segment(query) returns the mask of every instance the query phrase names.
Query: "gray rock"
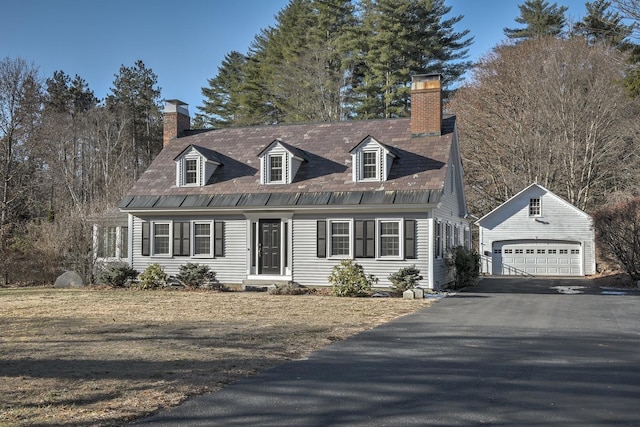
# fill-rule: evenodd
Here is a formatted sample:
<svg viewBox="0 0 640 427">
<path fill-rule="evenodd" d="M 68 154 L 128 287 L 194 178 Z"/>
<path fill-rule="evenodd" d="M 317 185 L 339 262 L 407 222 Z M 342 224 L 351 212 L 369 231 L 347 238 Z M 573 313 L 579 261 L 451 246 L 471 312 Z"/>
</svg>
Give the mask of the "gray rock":
<svg viewBox="0 0 640 427">
<path fill-rule="evenodd" d="M 58 277 L 55 282 L 54 285 L 55 288 L 73 288 L 84 287 L 84 282 L 82 277 L 77 273 L 73 271 L 67 271 Z"/>
</svg>

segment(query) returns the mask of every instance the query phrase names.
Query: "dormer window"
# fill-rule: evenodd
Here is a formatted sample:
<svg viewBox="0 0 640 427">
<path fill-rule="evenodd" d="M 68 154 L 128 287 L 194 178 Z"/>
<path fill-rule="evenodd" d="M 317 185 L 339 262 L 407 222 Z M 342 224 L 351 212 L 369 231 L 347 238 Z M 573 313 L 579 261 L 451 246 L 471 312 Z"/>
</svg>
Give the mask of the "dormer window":
<svg viewBox="0 0 640 427">
<path fill-rule="evenodd" d="M 283 155 L 270 155 L 269 158 L 269 183 L 283 183 Z"/>
<path fill-rule="evenodd" d="M 264 149 L 258 156 L 260 160 L 261 169 L 260 184 L 291 184 L 295 178 L 296 174 L 303 162 L 307 162 L 307 157 L 303 151 L 284 142 L 279 140 L 275 140 Z"/>
<path fill-rule="evenodd" d="M 198 159 L 185 159 L 185 185 L 196 184 L 198 181 Z"/>
<path fill-rule="evenodd" d="M 353 179 L 355 182 L 378 181 L 387 181 L 393 160 L 398 156 L 394 149 L 377 141 L 373 137 L 368 136 L 349 152 L 352 156 L 353 172 Z"/>
<path fill-rule="evenodd" d="M 379 178 L 377 173 L 379 165 L 378 158 L 378 151 L 364 151 L 362 155 L 363 160 L 362 165 L 362 177 L 367 180 L 369 179 L 376 180 Z"/>
<path fill-rule="evenodd" d="M 174 160 L 176 163 L 176 184 L 178 187 L 195 186 L 204 186 L 211 177 L 217 168 L 222 165 L 217 154 L 213 151 L 200 147 L 190 145 L 180 154 Z"/>
</svg>

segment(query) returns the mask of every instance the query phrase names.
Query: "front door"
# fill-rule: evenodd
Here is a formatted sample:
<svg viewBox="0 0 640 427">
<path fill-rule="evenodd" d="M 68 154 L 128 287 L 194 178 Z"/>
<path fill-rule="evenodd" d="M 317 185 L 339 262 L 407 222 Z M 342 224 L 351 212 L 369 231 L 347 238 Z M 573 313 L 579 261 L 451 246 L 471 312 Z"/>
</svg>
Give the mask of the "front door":
<svg viewBox="0 0 640 427">
<path fill-rule="evenodd" d="M 281 275 L 281 251 L 280 247 L 281 237 L 281 222 L 278 218 L 274 220 L 261 220 L 259 223 L 259 234 L 260 238 L 259 245 L 259 274 L 268 274 Z"/>
</svg>

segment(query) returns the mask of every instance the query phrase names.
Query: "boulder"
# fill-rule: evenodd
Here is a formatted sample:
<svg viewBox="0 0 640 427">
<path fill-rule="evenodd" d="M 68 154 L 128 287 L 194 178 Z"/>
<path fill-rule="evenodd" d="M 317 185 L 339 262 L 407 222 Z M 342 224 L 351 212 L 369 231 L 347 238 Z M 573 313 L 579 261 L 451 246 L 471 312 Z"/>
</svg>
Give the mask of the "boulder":
<svg viewBox="0 0 640 427">
<path fill-rule="evenodd" d="M 82 277 L 77 273 L 73 271 L 67 271 L 56 278 L 54 285 L 55 288 L 73 288 L 84 287 L 84 282 Z"/>
</svg>

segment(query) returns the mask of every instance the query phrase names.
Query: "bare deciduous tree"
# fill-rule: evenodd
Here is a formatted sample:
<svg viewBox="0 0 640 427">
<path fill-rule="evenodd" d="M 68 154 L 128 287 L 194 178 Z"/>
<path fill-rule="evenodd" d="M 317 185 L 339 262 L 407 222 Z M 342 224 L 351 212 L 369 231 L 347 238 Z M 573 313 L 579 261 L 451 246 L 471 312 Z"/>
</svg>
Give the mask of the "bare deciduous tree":
<svg viewBox="0 0 640 427">
<path fill-rule="evenodd" d="M 575 37 L 567 40 L 552 38 L 530 40 L 514 45 L 503 45 L 481 60 L 473 72 L 472 82 L 458 91 L 449 108 L 460 116 L 461 147 L 469 189 L 467 193 L 471 207 L 476 214 L 485 214 L 532 182 L 538 182 L 584 210 L 592 210 L 601 204 L 611 192 L 625 190 L 636 181 L 639 162 L 638 132 L 636 126 L 638 107 L 619 83 L 624 76 L 625 56 L 604 44 L 588 45 L 582 37 Z"/>
<path fill-rule="evenodd" d="M 625 272 L 635 281 L 640 280 L 640 197 L 602 208 L 594 213 L 594 222 L 599 242 L 605 255 L 612 256 L 622 267 Z"/>
</svg>

